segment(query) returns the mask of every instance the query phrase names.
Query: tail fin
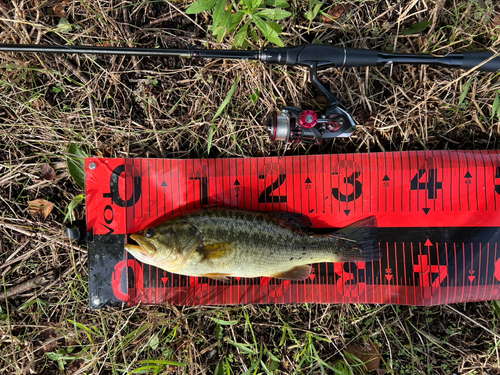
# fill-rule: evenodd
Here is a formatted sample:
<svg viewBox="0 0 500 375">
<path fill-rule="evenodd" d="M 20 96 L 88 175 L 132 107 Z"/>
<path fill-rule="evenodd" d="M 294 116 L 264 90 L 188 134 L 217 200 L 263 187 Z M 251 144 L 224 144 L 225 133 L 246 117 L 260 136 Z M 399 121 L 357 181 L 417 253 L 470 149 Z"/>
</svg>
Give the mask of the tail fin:
<svg viewBox="0 0 500 375">
<path fill-rule="evenodd" d="M 337 262 L 365 262 L 376 261 L 380 259 L 380 255 L 377 236 L 378 230 L 378 223 L 375 216 L 370 216 L 370 217 L 360 220 L 350 225 L 335 232 L 333 235 L 338 238 L 338 242 L 341 249 Z"/>
</svg>

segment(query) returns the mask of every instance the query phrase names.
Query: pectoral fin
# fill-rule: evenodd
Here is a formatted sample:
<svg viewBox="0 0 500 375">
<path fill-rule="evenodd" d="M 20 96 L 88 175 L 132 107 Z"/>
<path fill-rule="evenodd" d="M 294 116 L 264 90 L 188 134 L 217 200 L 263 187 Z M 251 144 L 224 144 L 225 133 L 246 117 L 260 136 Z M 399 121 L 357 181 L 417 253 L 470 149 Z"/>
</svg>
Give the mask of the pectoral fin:
<svg viewBox="0 0 500 375">
<path fill-rule="evenodd" d="M 308 278 L 311 272 L 311 265 L 302 265 L 300 266 L 296 266 L 294 267 L 289 270 L 279 273 L 271 275 L 271 277 L 280 279 L 297 280 L 302 280 Z"/>
<path fill-rule="evenodd" d="M 202 246 L 198 250 L 203 256 L 202 261 L 213 260 L 225 257 L 227 255 L 232 251 L 232 243 L 218 243 Z"/>
</svg>

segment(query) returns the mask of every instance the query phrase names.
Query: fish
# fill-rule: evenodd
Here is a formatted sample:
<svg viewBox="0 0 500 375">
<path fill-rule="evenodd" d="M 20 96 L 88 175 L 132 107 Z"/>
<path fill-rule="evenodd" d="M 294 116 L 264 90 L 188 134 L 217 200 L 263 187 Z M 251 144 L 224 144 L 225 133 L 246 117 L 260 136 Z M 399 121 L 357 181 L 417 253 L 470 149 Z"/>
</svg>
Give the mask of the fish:
<svg viewBox="0 0 500 375">
<path fill-rule="evenodd" d="M 139 261 L 176 274 L 227 281 L 231 277 L 253 278 L 264 277 L 293 280 L 302 280 L 308 278 L 311 272 L 311 264 L 327 262 L 368 262 L 380 259 L 378 245 L 374 246 L 377 233 L 377 220 L 375 216 L 368 217 L 331 233 L 317 234 L 311 232 L 312 223 L 309 217 L 298 213 L 253 211 L 223 207 L 215 207 L 176 215 L 156 225 L 129 235 L 138 244 L 127 243 L 124 248 Z"/>
</svg>

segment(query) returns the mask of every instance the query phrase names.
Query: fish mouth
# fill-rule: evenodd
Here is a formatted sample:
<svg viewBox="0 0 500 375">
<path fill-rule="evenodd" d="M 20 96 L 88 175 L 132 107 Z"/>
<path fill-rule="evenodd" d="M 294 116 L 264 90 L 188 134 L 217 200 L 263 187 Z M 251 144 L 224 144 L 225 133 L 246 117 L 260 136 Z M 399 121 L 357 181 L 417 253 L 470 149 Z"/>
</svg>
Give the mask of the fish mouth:
<svg viewBox="0 0 500 375">
<path fill-rule="evenodd" d="M 138 245 L 129 244 L 125 245 L 126 249 L 130 251 L 131 250 L 139 253 L 143 255 L 148 256 L 155 253 L 156 251 L 156 247 L 148 241 L 144 240 L 140 234 L 136 233 L 130 236 L 132 239 L 138 243 Z"/>
</svg>

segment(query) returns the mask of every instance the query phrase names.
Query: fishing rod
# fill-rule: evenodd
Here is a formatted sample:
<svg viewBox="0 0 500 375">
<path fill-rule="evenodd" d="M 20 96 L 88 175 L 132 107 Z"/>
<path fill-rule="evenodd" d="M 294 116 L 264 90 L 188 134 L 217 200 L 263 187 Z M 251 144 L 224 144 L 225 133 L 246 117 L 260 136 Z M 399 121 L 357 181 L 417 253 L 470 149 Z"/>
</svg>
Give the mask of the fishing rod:
<svg viewBox="0 0 500 375">
<path fill-rule="evenodd" d="M 276 64 L 290 66 L 303 66 L 309 69 L 311 82 L 326 96 L 328 107 L 324 110 L 308 110 L 287 106 L 280 110 L 273 112 L 266 121 L 272 141 L 301 142 L 319 144 L 325 139 L 350 136 L 355 129 L 355 123 L 350 113 L 319 80 L 317 76 L 318 70 L 331 67 L 344 68 L 404 64 L 417 65 L 426 64 L 467 70 L 474 68 L 486 72 L 500 72 L 500 57 L 489 51 L 470 52 L 441 56 L 385 53 L 372 50 L 320 45 L 302 45 L 283 48 L 269 48 L 251 51 L 199 49 L 159 49 L 116 47 L 67 46 L 57 45 L 28 45 L 4 44 L 0 47 L 2 52 L 116 55 L 158 57 L 174 57 L 249 60 L 259 61 L 266 64 Z"/>
</svg>

